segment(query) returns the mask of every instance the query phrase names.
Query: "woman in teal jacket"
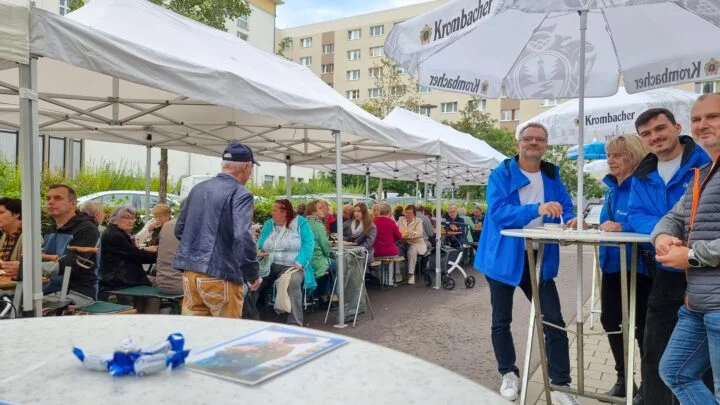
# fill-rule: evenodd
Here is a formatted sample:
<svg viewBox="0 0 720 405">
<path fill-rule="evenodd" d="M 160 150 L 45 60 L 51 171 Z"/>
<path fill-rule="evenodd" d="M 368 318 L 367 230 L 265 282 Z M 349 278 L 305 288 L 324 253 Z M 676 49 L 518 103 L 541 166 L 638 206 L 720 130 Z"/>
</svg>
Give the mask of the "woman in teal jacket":
<svg viewBox="0 0 720 405">
<path fill-rule="evenodd" d="M 272 219 L 267 220 L 262 229 L 258 243 L 259 249 L 269 255 L 268 259 L 273 261 L 267 274 L 260 274 L 264 277 L 260 292 L 259 307 L 261 311 L 269 305 L 270 299 L 273 295 L 273 287 L 276 280 L 286 271 L 293 271 L 288 289 L 291 305 L 291 311 L 286 322 L 303 326 L 302 286 L 304 281 L 307 294 L 311 293 L 317 286 L 311 262 L 315 243 L 312 231 L 305 218 L 297 216 L 289 200 L 281 199 L 274 202 L 272 214 Z"/>
</svg>

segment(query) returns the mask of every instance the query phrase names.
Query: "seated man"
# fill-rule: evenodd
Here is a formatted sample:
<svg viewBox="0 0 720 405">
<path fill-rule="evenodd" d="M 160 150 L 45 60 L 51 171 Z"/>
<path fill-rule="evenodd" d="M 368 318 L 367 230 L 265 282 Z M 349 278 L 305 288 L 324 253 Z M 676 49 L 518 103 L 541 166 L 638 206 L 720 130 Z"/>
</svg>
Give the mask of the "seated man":
<svg viewBox="0 0 720 405">
<path fill-rule="evenodd" d="M 467 243 L 466 234 L 467 228 L 464 219 L 459 214 L 457 206 L 455 204 L 451 204 L 448 209 L 447 213 L 444 217 L 446 232 L 447 230 L 446 244 L 452 247 L 461 248 Z"/>
<path fill-rule="evenodd" d="M 101 275 L 101 285 L 103 291 L 117 290 L 131 287 L 151 284 L 142 265 L 155 263 L 157 259 L 157 247 L 138 248 L 131 233 L 136 217 L 135 211 L 128 207 L 118 207 L 110 217 L 110 223 L 102 236 Z M 119 295 L 118 302 L 122 304 L 135 306 L 139 313 L 157 313 L 159 309 L 159 299 L 142 299 Z"/>
<path fill-rule="evenodd" d="M 183 294 L 183 272 L 173 268 L 172 264 L 176 256 L 180 241 L 176 237 L 174 232 L 177 219 L 175 218 L 163 224 L 158 236 L 157 257 L 155 284 L 159 291 L 168 294 Z"/>
<path fill-rule="evenodd" d="M 473 210 L 473 214 L 471 218 L 472 222 L 474 225 L 472 231 L 472 235 L 474 242 L 479 242 L 480 236 L 482 229 L 482 225 L 484 218 L 484 214 L 482 210 L 479 206 L 475 206 Z"/>
<path fill-rule="evenodd" d="M 99 232 L 101 233 L 105 230 L 105 226 L 103 224 L 105 217 L 105 213 L 104 208 L 102 204 L 95 201 L 87 201 L 80 207 L 80 211 L 86 214 L 94 219 L 98 226 Z"/>
<path fill-rule="evenodd" d="M 167 204 L 157 204 L 152 211 L 153 218 L 145 224 L 141 231 L 135 235 L 136 244 L 139 246 L 143 245 L 148 246 L 157 246 L 159 242 L 159 236 L 162 226 L 171 219 L 172 212 L 170 208 Z"/>
<path fill-rule="evenodd" d="M 77 211 L 77 195 L 74 189 L 64 184 L 50 185 L 47 195 L 47 211 L 52 220 L 49 232 L 45 236 L 46 241 L 54 239 L 67 239 L 73 247 L 95 247 L 99 238 L 98 224 L 88 215 Z M 58 261 L 60 274 L 62 275 L 66 267 L 70 267 L 71 271 L 68 289 L 97 300 L 97 292 L 96 253 L 84 253 L 63 249 L 63 251 L 54 251 L 48 255 L 43 255 L 43 261 Z M 59 291 L 61 287 L 61 278 L 55 280 L 44 289 L 46 293 Z M 80 263 L 93 263 L 96 265 L 89 267 Z"/>
</svg>

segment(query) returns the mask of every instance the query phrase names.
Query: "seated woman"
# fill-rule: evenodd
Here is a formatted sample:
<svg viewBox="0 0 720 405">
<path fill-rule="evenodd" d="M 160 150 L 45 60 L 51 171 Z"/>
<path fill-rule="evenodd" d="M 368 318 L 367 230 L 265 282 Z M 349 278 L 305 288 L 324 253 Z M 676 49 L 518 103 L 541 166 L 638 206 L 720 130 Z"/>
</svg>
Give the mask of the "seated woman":
<svg viewBox="0 0 720 405">
<path fill-rule="evenodd" d="M 331 259 L 331 248 L 328 237 L 326 233 L 326 227 L 323 221 L 327 216 L 325 209 L 325 204 L 318 200 L 307 203 L 305 210 L 305 216 L 312 231 L 314 238 L 314 249 L 311 262 L 314 272 L 318 287 L 315 294 L 327 305 L 328 297 L 331 292 L 336 266 L 335 260 Z"/>
<path fill-rule="evenodd" d="M 152 284 L 146 275 L 143 265 L 155 263 L 157 259 L 157 247 L 150 247 L 142 249 L 137 247 L 132 232 L 136 217 L 136 212 L 130 207 L 119 207 L 111 215 L 108 226 L 101 236 L 101 260 L 100 275 L 101 291 L 107 291 Z M 133 299 L 133 297 L 118 295 L 118 302 L 127 305 L 132 305 L 141 313 L 157 313 L 159 309 L 159 299 L 142 297 Z"/>
<path fill-rule="evenodd" d="M 275 200 L 273 205 L 272 218 L 264 223 L 258 243 L 259 249 L 272 255 L 272 262 L 269 274 L 263 279 L 259 294 L 258 308 L 263 314 L 272 298 L 275 281 L 284 273 L 292 269 L 297 270 L 292 273 L 287 292 L 289 296 L 291 305 L 291 311 L 288 316 L 287 323 L 303 326 L 303 285 L 305 278 L 305 271 L 312 275 L 312 260 L 315 242 L 313 232 L 306 218 L 297 216 L 289 200 L 285 199 Z"/>
<path fill-rule="evenodd" d="M 140 232 L 135 237 L 137 245 L 156 246 L 159 244 L 159 235 L 164 224 L 171 220 L 172 212 L 170 208 L 167 204 L 157 204 L 152 210 L 152 214 L 153 218 L 147 222 Z"/>
<path fill-rule="evenodd" d="M 474 242 L 479 242 L 480 234 L 482 229 L 482 225 L 484 220 L 484 214 L 482 210 L 479 206 L 475 206 L 473 210 L 473 214 L 471 218 L 473 225 L 472 233 L 472 237 Z"/>
<path fill-rule="evenodd" d="M 377 233 L 374 245 L 374 257 L 390 257 L 399 255 L 399 251 L 396 244 L 402 237 L 400 230 L 394 220 L 390 205 L 386 203 L 379 203 L 379 214 L 373 221 L 377 229 Z"/>
<path fill-rule="evenodd" d="M 0 270 L 4 271 L 6 276 L 12 277 L 16 277 L 19 270 L 19 263 L 22 252 L 22 225 L 21 208 L 22 204 L 20 199 L 8 198 L 0 198 L 0 232 L 2 232 L 0 239 Z"/>
<path fill-rule="evenodd" d="M 377 234 L 377 228 L 373 222 L 367 207 L 364 203 L 359 203 L 354 206 L 353 220 L 351 221 L 350 235 L 347 239 L 347 241 L 356 243 L 357 245 L 365 248 L 368 252 L 370 261 L 372 261 L 374 254 L 374 244 Z"/>
<path fill-rule="evenodd" d="M 404 217 L 401 217 L 398 223 L 399 228 L 405 235 L 405 240 L 404 242 L 408 267 L 408 284 L 415 284 L 415 276 L 414 272 L 418 256 L 423 255 L 427 252 L 427 246 L 424 239 L 423 221 L 416 215 L 416 209 L 414 205 L 408 205 L 404 212 Z"/>
</svg>

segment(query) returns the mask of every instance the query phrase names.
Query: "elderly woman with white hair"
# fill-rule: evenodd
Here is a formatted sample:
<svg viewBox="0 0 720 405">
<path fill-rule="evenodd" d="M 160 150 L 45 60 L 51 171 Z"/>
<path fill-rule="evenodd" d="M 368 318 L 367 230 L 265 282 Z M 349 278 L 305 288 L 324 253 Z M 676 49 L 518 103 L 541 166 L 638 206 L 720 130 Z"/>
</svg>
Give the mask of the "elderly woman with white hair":
<svg viewBox="0 0 720 405">
<path fill-rule="evenodd" d="M 152 285 L 145 272 L 143 264 L 155 263 L 157 259 L 157 247 L 150 247 L 143 249 L 137 247 L 132 232 L 136 217 L 136 212 L 131 207 L 119 207 L 110 215 L 108 227 L 101 236 L 101 260 L 100 275 L 102 292 L 144 285 Z M 142 299 L 132 301 L 132 297 L 119 296 L 118 301 L 123 304 L 132 304 L 140 313 L 152 313 L 160 303 Z"/>
</svg>

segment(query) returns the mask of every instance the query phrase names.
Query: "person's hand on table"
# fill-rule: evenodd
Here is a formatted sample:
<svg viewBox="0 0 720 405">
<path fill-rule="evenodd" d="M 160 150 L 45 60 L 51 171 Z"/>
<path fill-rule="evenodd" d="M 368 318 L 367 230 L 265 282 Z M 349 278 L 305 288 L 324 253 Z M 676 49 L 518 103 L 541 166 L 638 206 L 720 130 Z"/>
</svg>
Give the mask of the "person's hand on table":
<svg viewBox="0 0 720 405">
<path fill-rule="evenodd" d="M 257 291 L 260 286 L 262 283 L 262 277 L 256 277 L 246 279 L 251 291 Z"/>
<path fill-rule="evenodd" d="M 269 256 L 269 253 L 267 252 L 262 251 L 258 251 L 256 255 L 258 257 L 265 257 Z"/>
<path fill-rule="evenodd" d="M 669 235 L 665 234 L 661 234 L 655 239 L 655 243 L 654 245 L 658 256 L 664 256 L 671 252 L 670 251 L 672 247 L 678 247 L 683 246 L 683 242 L 676 237 Z"/>
<path fill-rule="evenodd" d="M 611 221 L 608 220 L 599 226 L 599 230 L 606 232 L 622 232 L 622 225 L 619 223 Z"/>
<path fill-rule="evenodd" d="M 689 248 L 683 246 L 671 245 L 669 251 L 665 254 L 656 254 L 656 260 L 665 266 L 675 268 L 686 270 L 689 266 L 688 261 L 688 254 Z"/>
<path fill-rule="evenodd" d="M 566 229 L 576 229 L 577 227 L 577 218 L 574 218 L 570 220 L 565 224 Z M 583 229 L 589 229 L 589 227 L 587 223 L 583 222 Z"/>
<path fill-rule="evenodd" d="M 144 248 L 143 249 L 149 252 L 157 252 L 158 250 L 158 246 L 148 246 Z"/>
<path fill-rule="evenodd" d="M 458 231 L 459 228 L 457 228 L 459 227 L 453 224 L 450 225 L 450 230 L 453 231 Z"/>
<path fill-rule="evenodd" d="M 293 267 L 291 268 L 298 269 L 302 270 L 303 268 L 303 267 L 300 263 L 296 262 L 295 262 L 293 266 L 291 266 Z"/>
<path fill-rule="evenodd" d="M 539 206 L 538 211 L 539 216 L 547 216 L 553 218 L 558 218 L 562 216 L 563 209 L 562 205 L 556 202 L 548 202 Z"/>
</svg>

